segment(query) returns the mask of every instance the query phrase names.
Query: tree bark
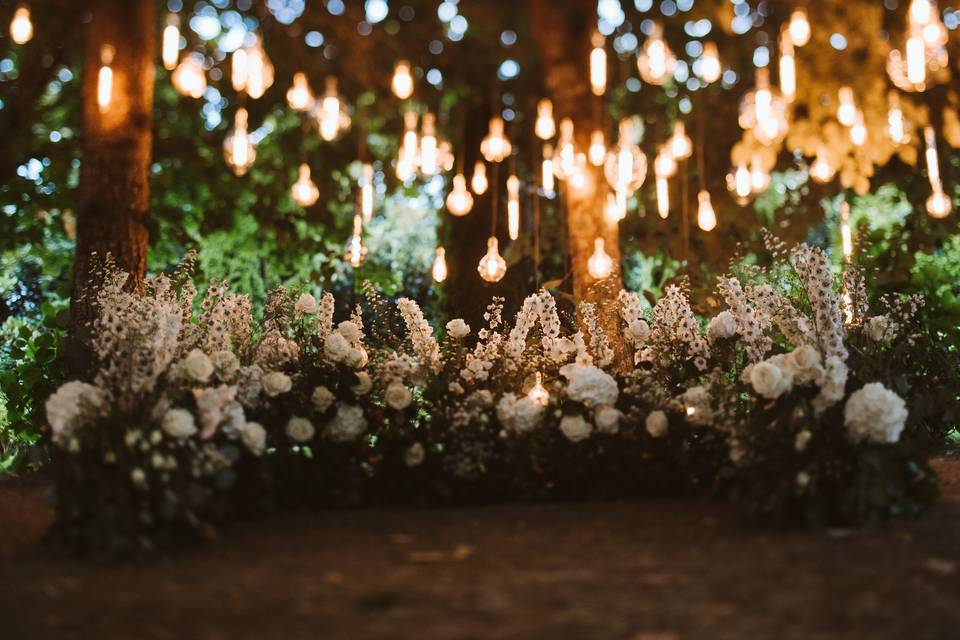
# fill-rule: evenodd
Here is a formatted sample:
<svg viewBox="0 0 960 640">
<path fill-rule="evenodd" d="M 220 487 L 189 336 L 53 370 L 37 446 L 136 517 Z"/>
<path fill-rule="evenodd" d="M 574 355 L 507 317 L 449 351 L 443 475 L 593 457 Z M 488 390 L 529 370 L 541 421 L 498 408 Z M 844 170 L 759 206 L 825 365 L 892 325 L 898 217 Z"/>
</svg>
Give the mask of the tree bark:
<svg viewBox="0 0 960 640">
<path fill-rule="evenodd" d="M 156 5 L 150 0 L 94 0 L 92 18 L 87 26 L 83 71 L 83 136 L 77 218 L 77 237 L 72 298 L 73 328 L 79 328 L 95 314 L 90 293 L 97 285 L 97 265 L 108 253 L 119 268 L 130 274 L 129 286 L 137 286 L 144 277 L 148 240 L 147 219 L 149 208 L 149 166 L 151 159 L 153 95 L 155 73 Z M 113 73 L 109 103 L 103 110 L 98 102 L 98 77 L 100 68 L 108 58 Z"/>
</svg>

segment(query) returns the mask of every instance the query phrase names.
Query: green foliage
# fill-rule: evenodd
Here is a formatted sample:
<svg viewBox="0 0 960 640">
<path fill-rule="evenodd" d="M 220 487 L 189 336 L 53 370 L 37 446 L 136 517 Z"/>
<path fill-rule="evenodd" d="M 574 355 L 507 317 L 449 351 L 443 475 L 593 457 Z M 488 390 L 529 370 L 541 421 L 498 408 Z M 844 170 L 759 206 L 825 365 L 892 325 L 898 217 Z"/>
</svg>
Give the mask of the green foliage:
<svg viewBox="0 0 960 640">
<path fill-rule="evenodd" d="M 927 307 L 926 311 L 933 327 L 955 336 L 960 330 L 960 236 L 952 236 L 939 249 L 930 253 L 918 252 L 914 255 L 915 263 L 910 272 L 913 284 L 919 288 L 926 298 Z"/>
<path fill-rule="evenodd" d="M 670 257 L 666 252 L 660 251 L 647 257 L 642 252 L 636 251 L 625 256 L 623 274 L 624 287 L 629 290 L 650 294 L 656 299 L 662 297 L 664 288 L 683 274 L 685 263 Z"/>
</svg>

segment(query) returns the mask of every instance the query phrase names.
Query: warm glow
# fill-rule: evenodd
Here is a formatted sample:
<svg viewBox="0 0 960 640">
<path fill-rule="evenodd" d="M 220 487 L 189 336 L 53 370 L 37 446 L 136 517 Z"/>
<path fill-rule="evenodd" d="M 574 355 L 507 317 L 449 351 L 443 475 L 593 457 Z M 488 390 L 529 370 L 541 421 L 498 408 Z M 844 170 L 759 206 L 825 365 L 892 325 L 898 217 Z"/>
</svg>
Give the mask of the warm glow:
<svg viewBox="0 0 960 640">
<path fill-rule="evenodd" d="M 935 131 L 932 126 L 928 125 L 924 128 L 924 137 L 926 146 L 925 155 L 926 165 L 931 186 L 935 189 L 940 182 L 939 164 L 937 151 Z"/>
<path fill-rule="evenodd" d="M 420 140 L 420 151 L 419 153 L 420 169 L 424 176 L 431 176 L 437 173 L 438 169 L 438 157 L 437 153 L 438 147 L 435 124 L 435 115 L 429 112 L 422 115 L 422 134 Z"/>
<path fill-rule="evenodd" d="M 662 37 L 662 28 L 658 24 L 645 42 L 637 60 L 638 68 L 642 79 L 648 83 L 660 85 L 673 75 L 676 59 L 669 47 Z"/>
<path fill-rule="evenodd" d="M 553 115 L 553 109 L 552 102 L 548 99 L 542 99 L 538 102 L 537 109 L 537 118 L 535 124 L 535 133 L 537 137 L 543 140 L 549 140 L 556 134 L 556 127 Z"/>
<path fill-rule="evenodd" d="M 319 197 L 319 190 L 316 184 L 312 181 L 310 169 L 307 163 L 302 163 L 299 168 L 299 176 L 297 181 L 292 185 L 291 194 L 294 201 L 299 205 L 305 207 L 313 205 Z"/>
<path fill-rule="evenodd" d="M 471 180 L 471 189 L 475 195 L 483 195 L 487 190 L 489 185 L 486 173 L 486 167 L 482 160 L 477 160 Z"/>
<path fill-rule="evenodd" d="M 829 182 L 833 177 L 835 171 L 829 162 L 826 156 L 826 149 L 822 144 L 818 149 L 818 151 L 814 161 L 809 168 L 810 177 L 817 182 L 822 183 Z"/>
<path fill-rule="evenodd" d="M 769 185 L 771 178 L 770 174 L 763 168 L 758 158 L 754 157 L 751 162 L 750 169 L 750 188 L 755 193 L 763 192 Z"/>
<path fill-rule="evenodd" d="M 177 67 L 179 56 L 180 35 L 179 26 L 179 18 L 174 14 L 169 14 L 166 23 L 162 36 L 162 59 L 164 67 L 168 70 L 173 70 Z"/>
<path fill-rule="evenodd" d="M 410 110 L 403 113 L 404 125 L 404 132 L 399 151 L 399 155 L 397 171 L 398 178 L 405 181 L 411 177 L 418 163 L 419 155 L 419 139 L 417 131 L 418 121 L 418 114 L 414 111 Z M 401 166 L 403 175 L 401 177 Z"/>
<path fill-rule="evenodd" d="M 590 76 L 591 88 L 594 95 L 601 96 L 605 93 L 607 78 L 607 58 L 604 46 L 604 39 L 602 35 L 594 34 L 594 46 L 590 55 Z"/>
<path fill-rule="evenodd" d="M 720 77 L 722 70 L 717 47 L 715 43 L 708 42 L 703 44 L 703 51 L 699 63 L 699 73 L 700 77 L 704 82 L 711 83 L 716 82 Z"/>
<path fill-rule="evenodd" d="M 549 393 L 542 383 L 542 375 L 540 372 L 536 372 L 535 383 L 530 389 L 527 394 L 527 397 L 543 407 L 549 404 Z"/>
<path fill-rule="evenodd" d="M 488 162 L 500 162 L 510 155 L 512 148 L 511 144 L 504 134 L 504 121 L 499 117 L 492 117 L 489 122 L 488 135 L 481 141 L 481 153 Z"/>
<path fill-rule="evenodd" d="M 243 176 L 253 164 L 256 155 L 254 146 L 248 134 L 248 114 L 245 108 L 238 108 L 235 115 L 234 126 L 228 133 L 224 140 L 224 153 L 226 162 L 237 176 Z"/>
<path fill-rule="evenodd" d="M 33 38 L 33 25 L 31 19 L 30 9 L 25 6 L 19 6 L 16 10 L 10 24 L 9 31 L 11 39 L 18 45 L 23 45 Z"/>
<path fill-rule="evenodd" d="M 541 164 L 541 183 L 544 194 L 551 198 L 555 192 L 555 183 L 552 156 L 552 147 L 549 145 L 544 145 L 543 158 Z"/>
<path fill-rule="evenodd" d="M 520 182 L 516 175 L 510 175 L 506 183 L 508 195 L 507 207 L 508 223 L 508 232 L 511 240 L 515 240 L 519 237 L 520 217 L 520 207 L 519 196 Z"/>
<path fill-rule="evenodd" d="M 667 178 L 671 177 L 677 172 L 677 163 L 672 153 L 669 145 L 663 145 L 660 149 L 654 161 L 654 171 L 657 176 Z"/>
<path fill-rule="evenodd" d="M 112 98 L 113 88 L 113 71 L 111 66 L 115 52 L 113 45 L 104 45 L 101 49 L 101 65 L 98 72 L 97 93 L 97 101 L 100 112 L 104 113 L 109 109 Z"/>
<path fill-rule="evenodd" d="M 926 202 L 926 209 L 929 215 L 934 218 L 940 219 L 949 215 L 952 208 L 952 204 L 948 195 L 940 187 L 933 192 Z"/>
<path fill-rule="evenodd" d="M 351 121 L 338 94 L 337 85 L 337 79 L 330 75 L 326 80 L 324 95 L 316 110 L 316 117 L 319 126 L 321 138 L 327 142 L 335 140 L 340 134 L 350 127 Z"/>
<path fill-rule="evenodd" d="M 840 227 L 842 252 L 845 259 L 849 260 L 853 253 L 852 231 L 849 222 L 850 209 L 847 201 L 841 202 L 840 217 Z"/>
<path fill-rule="evenodd" d="M 736 167 L 734 178 L 735 194 L 739 199 L 744 200 L 750 196 L 751 192 L 751 175 L 746 166 L 741 164 Z"/>
<path fill-rule="evenodd" d="M 899 97 L 895 91 L 891 91 L 889 95 L 889 107 L 887 119 L 888 124 L 887 131 L 891 141 L 899 145 L 910 141 L 906 131 L 906 126 L 904 116 L 899 103 Z"/>
<path fill-rule="evenodd" d="M 604 136 L 602 130 L 594 130 L 591 135 L 591 143 L 588 152 L 588 157 L 591 164 L 595 166 L 601 166 L 604 162 L 606 155 L 606 150 Z"/>
<path fill-rule="evenodd" d="M 907 78 L 910 83 L 919 87 L 924 85 L 926 78 L 926 50 L 922 36 L 918 35 L 913 35 L 907 39 L 905 50 L 906 54 Z"/>
<path fill-rule="evenodd" d="M 710 194 L 705 189 L 698 192 L 698 225 L 701 230 L 708 232 L 712 230 L 716 227 L 717 221 L 714 209 L 711 202 Z"/>
<path fill-rule="evenodd" d="M 613 271 L 613 259 L 604 251 L 604 242 L 603 238 L 595 238 L 595 251 L 587 261 L 588 272 L 594 279 L 601 280 L 610 276 Z"/>
<path fill-rule="evenodd" d="M 620 194 L 612 192 L 608 192 L 606 198 L 604 209 L 604 220 L 608 226 L 614 226 L 626 216 L 626 203 L 625 198 Z"/>
<path fill-rule="evenodd" d="M 657 207 L 658 213 L 661 218 L 667 218 L 669 214 L 669 187 L 667 178 L 657 174 L 656 181 L 656 185 Z"/>
<path fill-rule="evenodd" d="M 576 153 L 572 172 L 568 175 L 569 184 L 574 190 L 581 191 L 586 189 L 588 182 L 586 168 L 587 162 L 584 153 Z"/>
<path fill-rule="evenodd" d="M 673 157 L 680 160 L 688 158 L 692 155 L 692 142 L 685 132 L 685 126 L 683 122 L 678 121 L 675 125 L 673 133 L 669 141 L 669 145 L 670 151 Z"/>
<path fill-rule="evenodd" d="M 285 95 L 289 106 L 294 110 L 303 112 L 309 110 L 313 104 L 314 98 L 305 74 L 301 72 L 296 72 L 293 77 L 293 81 L 292 85 Z"/>
<path fill-rule="evenodd" d="M 467 189 L 465 176 L 460 172 L 453 177 L 453 185 L 451 190 L 446 199 L 446 205 L 449 212 L 454 216 L 459 217 L 467 215 L 472 209 L 474 202 L 473 197 Z"/>
<path fill-rule="evenodd" d="M 559 162 L 554 161 L 554 172 L 557 177 L 563 180 L 568 178 L 575 172 L 576 156 L 573 137 L 574 135 L 574 126 L 573 121 L 569 118 L 563 118 L 560 122 L 560 133 L 558 143 L 558 150 Z"/>
<path fill-rule="evenodd" d="M 844 86 L 839 89 L 838 93 L 839 105 L 837 111 L 837 119 L 843 125 L 849 127 L 854 125 L 856 118 L 857 111 L 852 88 L 848 86 Z"/>
<path fill-rule="evenodd" d="M 917 26 L 923 26 L 928 24 L 934 20 L 934 11 L 933 4 L 928 0 L 912 0 L 909 7 L 909 18 L 912 25 Z"/>
<path fill-rule="evenodd" d="M 252 99 L 259 99 L 273 83 L 274 77 L 274 69 L 266 54 L 259 39 L 253 45 L 233 51 L 231 65 L 231 82 L 235 92 L 246 92 Z"/>
<path fill-rule="evenodd" d="M 395 65 L 391 84 L 392 90 L 395 96 L 402 100 L 409 98 L 413 94 L 414 82 L 409 61 L 404 60 L 398 60 Z"/>
<path fill-rule="evenodd" d="M 447 278 L 448 272 L 445 256 L 445 249 L 439 246 L 436 250 L 436 254 L 432 269 L 432 276 L 435 282 L 439 283 L 443 282 Z"/>
<path fill-rule="evenodd" d="M 781 55 L 779 63 L 779 72 L 780 90 L 787 102 L 793 102 L 796 92 L 796 69 L 793 44 L 789 37 L 781 37 Z"/>
<path fill-rule="evenodd" d="M 863 146 L 866 141 L 867 131 L 864 122 L 863 113 L 858 110 L 856 114 L 854 123 L 850 130 L 850 134 L 851 140 L 855 146 Z"/>
<path fill-rule="evenodd" d="M 360 177 L 361 199 L 361 214 L 364 222 L 369 222 L 372 218 L 374 206 L 374 172 L 372 164 L 368 163 L 364 163 L 362 167 L 362 172 Z"/>
<path fill-rule="evenodd" d="M 364 246 L 362 238 L 362 220 L 361 216 L 358 212 L 354 217 L 353 224 L 353 232 L 347 246 L 346 259 L 353 268 L 359 268 L 363 263 L 368 251 L 367 247 Z"/>
<path fill-rule="evenodd" d="M 198 53 L 192 53 L 185 57 L 176 68 L 172 75 L 172 82 L 176 90 L 182 95 L 198 99 L 204 95 L 207 85 L 203 62 L 203 56 Z"/>
<path fill-rule="evenodd" d="M 811 33 L 811 28 L 805 9 L 799 8 L 792 12 L 788 30 L 792 43 L 798 47 L 802 47 L 809 41 Z"/>
<path fill-rule="evenodd" d="M 506 272 L 507 268 L 506 262 L 498 252 L 498 243 L 497 238 L 492 236 L 488 240 L 488 248 L 487 252 L 478 264 L 478 272 L 483 280 L 490 282 L 497 282 L 503 278 Z"/>
</svg>

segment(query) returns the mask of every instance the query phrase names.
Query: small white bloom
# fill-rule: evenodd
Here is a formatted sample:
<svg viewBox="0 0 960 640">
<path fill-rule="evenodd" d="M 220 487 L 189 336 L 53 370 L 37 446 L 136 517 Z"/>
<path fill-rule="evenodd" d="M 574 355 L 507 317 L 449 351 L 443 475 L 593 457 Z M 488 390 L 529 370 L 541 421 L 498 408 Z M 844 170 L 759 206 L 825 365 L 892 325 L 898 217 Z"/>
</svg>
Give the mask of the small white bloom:
<svg viewBox="0 0 960 640">
<path fill-rule="evenodd" d="M 370 392 L 372 388 L 372 380 L 370 376 L 367 372 L 359 372 L 356 374 L 358 382 L 351 387 L 351 391 L 358 396 L 363 396 Z"/>
<path fill-rule="evenodd" d="M 292 381 L 289 376 L 282 372 L 274 371 L 263 376 L 262 382 L 263 390 L 268 396 L 273 397 L 289 392 L 292 386 Z"/>
<path fill-rule="evenodd" d="M 53 434 L 54 441 L 59 444 L 65 444 L 73 435 L 75 430 L 88 424 L 93 418 L 102 414 L 105 408 L 107 398 L 105 392 L 96 386 L 77 381 L 71 381 L 62 385 L 47 399 L 45 406 L 47 421 Z"/>
<path fill-rule="evenodd" d="M 302 293 L 298 298 L 295 304 L 295 313 L 297 317 L 313 314 L 318 312 L 319 308 L 317 301 L 314 296 L 308 293 Z"/>
<path fill-rule="evenodd" d="M 189 380 L 202 383 L 208 381 L 214 371 L 214 365 L 210 358 L 202 351 L 198 349 L 193 349 L 181 362 L 181 370 L 183 375 Z"/>
<path fill-rule="evenodd" d="M 408 407 L 412 400 L 412 395 L 409 389 L 400 382 L 394 381 L 387 386 L 384 393 L 384 401 L 390 407 L 396 410 L 402 410 Z"/>
<path fill-rule="evenodd" d="M 593 426 L 580 415 L 564 415 L 560 422 L 560 428 L 563 434 L 572 442 L 578 442 L 586 439 L 590 436 Z"/>
<path fill-rule="evenodd" d="M 594 413 L 594 419 L 599 432 L 612 434 L 617 433 L 622 415 L 620 411 L 613 407 L 604 405 L 596 409 Z"/>
<path fill-rule="evenodd" d="M 422 444 L 418 442 L 410 446 L 406 451 L 404 457 L 404 461 L 407 467 L 414 467 L 420 465 L 423 461 L 425 457 L 425 450 Z"/>
<path fill-rule="evenodd" d="M 309 419 L 295 416 L 288 421 L 286 428 L 286 433 L 288 437 L 297 442 L 303 443 L 312 439 L 315 434 L 315 427 Z"/>
<path fill-rule="evenodd" d="M 232 381 L 240 369 L 240 363 L 238 358 L 231 350 L 218 350 L 211 354 L 210 359 L 214 366 L 216 372 L 220 379 L 226 381 Z"/>
<path fill-rule="evenodd" d="M 863 388 L 851 394 L 844 408 L 844 421 L 849 437 L 856 442 L 893 443 L 898 441 L 904 428 L 908 413 L 904 400 L 894 392 L 875 382 L 866 384 Z"/>
<path fill-rule="evenodd" d="M 761 396 L 768 399 L 776 399 L 792 386 L 792 379 L 785 375 L 783 370 L 770 362 L 764 361 L 754 365 L 751 370 L 750 375 L 750 382 L 755 392 Z"/>
<path fill-rule="evenodd" d="M 322 413 L 326 411 L 336 399 L 334 394 L 325 386 L 317 386 L 314 390 L 311 396 L 311 401 L 318 412 Z"/>
<path fill-rule="evenodd" d="M 333 442 L 348 442 L 354 440 L 366 430 L 367 423 L 361 407 L 343 404 L 339 404 L 335 418 L 326 424 L 324 434 Z"/>
<path fill-rule="evenodd" d="M 649 325 L 644 319 L 635 319 L 627 326 L 628 339 L 638 343 L 645 342 L 649 336 L 651 332 Z"/>
<path fill-rule="evenodd" d="M 807 370 L 812 369 L 820 365 L 821 359 L 819 351 L 810 345 L 804 345 L 797 348 L 790 353 L 790 359 L 794 367 L 800 370 Z"/>
<path fill-rule="evenodd" d="M 735 316 L 728 310 L 724 310 L 711 319 L 707 327 L 707 335 L 712 340 L 724 339 L 733 337 L 737 331 L 737 324 Z"/>
<path fill-rule="evenodd" d="M 456 339 L 461 339 L 468 335 L 471 330 L 468 324 L 462 319 L 457 318 L 450 321 L 446 324 L 447 333 L 452 337 Z"/>
<path fill-rule="evenodd" d="M 354 344 L 362 338 L 362 331 L 356 323 L 352 321 L 344 321 L 338 324 L 338 332 L 352 344 Z"/>
<path fill-rule="evenodd" d="M 260 456 L 264 453 L 266 445 L 266 431 L 263 426 L 255 422 L 247 422 L 243 427 L 240 433 L 242 442 L 247 449 L 255 456 Z"/>
<path fill-rule="evenodd" d="M 197 433 L 197 429 L 193 415 L 188 410 L 180 408 L 175 408 L 168 411 L 163 418 L 161 425 L 162 430 L 171 437 L 178 440 L 183 440 Z"/>
<path fill-rule="evenodd" d="M 885 315 L 870 317 L 864 324 L 864 329 L 867 336 L 873 341 L 880 342 L 890 340 L 896 337 L 897 328 L 897 324 Z"/>
<path fill-rule="evenodd" d="M 513 393 L 506 393 L 497 404 L 497 416 L 501 424 L 508 429 L 520 432 L 528 432 L 534 430 L 540 423 L 545 411 L 544 407 L 534 400 L 525 395 L 519 398 Z"/>
<path fill-rule="evenodd" d="M 328 359 L 334 362 L 342 362 L 348 358 L 352 349 L 350 342 L 339 332 L 332 332 L 326 338 L 324 344 L 324 352 Z"/>
<path fill-rule="evenodd" d="M 612 405 L 616 402 L 619 392 L 616 381 L 613 377 L 597 367 L 592 365 L 568 365 L 561 369 L 561 374 L 568 378 L 569 382 L 567 389 L 568 397 L 589 407 L 601 405 Z"/>
<path fill-rule="evenodd" d="M 660 410 L 653 410 L 647 417 L 645 421 L 645 427 L 650 436 L 657 438 L 664 436 L 668 430 L 668 419 L 665 413 Z"/>
</svg>

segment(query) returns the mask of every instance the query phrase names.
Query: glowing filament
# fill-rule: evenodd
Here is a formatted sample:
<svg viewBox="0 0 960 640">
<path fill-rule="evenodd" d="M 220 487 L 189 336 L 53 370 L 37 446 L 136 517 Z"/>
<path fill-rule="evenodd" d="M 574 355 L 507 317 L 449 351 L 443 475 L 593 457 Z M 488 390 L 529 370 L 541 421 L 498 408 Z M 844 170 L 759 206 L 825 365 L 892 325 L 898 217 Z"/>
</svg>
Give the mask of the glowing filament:
<svg viewBox="0 0 960 640">
<path fill-rule="evenodd" d="M 657 176 L 667 178 L 671 177 L 677 172 L 677 163 L 671 151 L 669 143 L 661 147 L 654 161 L 654 171 Z"/>
<path fill-rule="evenodd" d="M 292 85 L 285 95 L 289 106 L 294 110 L 304 112 L 310 109 L 314 99 L 305 74 L 301 72 L 296 72 L 293 77 L 293 81 Z"/>
<path fill-rule="evenodd" d="M 838 94 L 839 100 L 839 105 L 837 111 L 837 119 L 843 125 L 849 127 L 854 125 L 856 118 L 857 111 L 852 88 L 848 86 L 840 87 Z"/>
<path fill-rule="evenodd" d="M 403 101 L 412 95 L 414 83 L 409 62 L 405 60 L 399 60 L 395 65 L 391 85 L 394 95 Z"/>
<path fill-rule="evenodd" d="M 333 141 L 349 124 L 349 119 L 343 111 L 342 104 L 337 92 L 337 79 L 331 76 L 326 79 L 325 92 L 320 104 L 317 116 L 321 137 L 325 141 Z"/>
<path fill-rule="evenodd" d="M 792 11 L 788 29 L 791 41 L 798 47 L 802 47 L 809 41 L 811 33 L 811 28 L 805 9 L 799 8 Z"/>
<path fill-rule="evenodd" d="M 555 192 L 555 184 L 552 154 L 552 147 L 549 145 L 544 145 L 543 158 L 541 164 L 541 183 L 544 194 L 551 198 Z"/>
<path fill-rule="evenodd" d="M 892 91 L 889 97 L 889 107 L 887 119 L 888 125 L 887 129 L 890 139 L 896 144 L 903 144 L 907 142 L 909 138 L 906 132 L 906 127 L 903 113 L 899 104 L 899 99 L 896 93 Z"/>
<path fill-rule="evenodd" d="M 745 200 L 751 195 L 751 174 L 745 165 L 742 164 L 737 166 L 734 177 L 735 193 L 738 199 Z"/>
<path fill-rule="evenodd" d="M 590 276 L 598 280 L 604 279 L 611 275 L 613 268 L 613 259 L 604 251 L 604 239 L 599 237 L 595 239 L 595 248 L 594 252 L 588 260 L 587 266 Z"/>
<path fill-rule="evenodd" d="M 817 182 L 822 183 L 828 182 L 833 178 L 834 170 L 827 158 L 825 147 L 821 145 L 818 149 L 818 151 L 814 161 L 811 165 L 809 171 L 810 176 Z"/>
<path fill-rule="evenodd" d="M 542 406 L 546 406 L 549 402 L 549 393 L 546 388 L 542 385 L 542 374 L 537 371 L 535 378 L 535 384 L 530 389 L 527 394 L 527 397 Z"/>
<path fill-rule="evenodd" d="M 553 115 L 553 109 L 552 102 L 548 99 L 542 99 L 538 102 L 537 109 L 537 118 L 535 122 L 535 135 L 542 140 L 549 140 L 556 134 L 556 127 Z"/>
<path fill-rule="evenodd" d="M 274 69 L 265 52 L 259 39 L 251 46 L 238 49 L 232 54 L 231 75 L 231 83 L 236 92 L 246 92 L 252 99 L 259 99 L 273 83 L 273 77 Z"/>
<path fill-rule="evenodd" d="M 372 218 L 374 206 L 374 175 L 373 166 L 369 163 L 364 163 L 362 167 L 362 172 L 360 180 L 361 194 L 361 214 L 364 222 L 369 222 Z"/>
<path fill-rule="evenodd" d="M 511 144 L 504 134 L 504 121 L 499 117 L 492 117 L 489 122 L 489 127 L 487 136 L 481 141 L 481 153 L 488 162 L 500 162 L 510 155 L 512 148 Z"/>
<path fill-rule="evenodd" d="M 421 172 L 426 176 L 432 176 L 438 171 L 437 141 L 435 127 L 435 116 L 431 113 L 425 113 L 422 118 L 422 135 L 420 141 L 420 151 L 419 159 Z"/>
<path fill-rule="evenodd" d="M 614 226 L 626 216 L 626 200 L 622 193 L 607 192 L 606 201 L 604 207 L 604 219 L 608 226 Z"/>
<path fill-rule="evenodd" d="M 224 147 L 225 160 L 237 176 L 243 176 L 253 164 L 255 157 L 255 149 L 248 133 L 248 114 L 245 108 L 238 108 L 235 117 L 233 129 L 225 136 Z"/>
<path fill-rule="evenodd" d="M 686 159 L 692 155 L 692 142 L 685 132 L 685 127 L 684 123 L 678 121 L 675 125 L 674 131 L 669 141 L 670 152 L 675 159 Z"/>
<path fill-rule="evenodd" d="M 196 99 L 201 98 L 206 90 L 207 84 L 203 64 L 203 56 L 197 52 L 185 57 L 176 68 L 171 76 L 174 87 L 179 93 Z"/>
<path fill-rule="evenodd" d="M 101 65 L 98 72 L 97 93 L 97 100 L 99 109 L 101 113 L 105 113 L 109 108 L 112 99 L 113 85 L 113 71 L 111 66 L 115 52 L 113 45 L 104 45 L 101 49 Z"/>
<path fill-rule="evenodd" d="M 787 102 L 793 102 L 796 92 L 796 71 L 793 42 L 787 37 L 781 37 L 781 55 L 779 63 L 779 70 L 780 90 Z"/>
<path fill-rule="evenodd" d="M 667 218 L 669 214 L 669 192 L 668 179 L 664 176 L 658 174 L 656 178 L 656 184 L 657 206 L 658 213 L 661 218 Z"/>
<path fill-rule="evenodd" d="M 907 77 L 908 81 L 914 85 L 923 86 L 926 79 L 926 50 L 922 36 L 917 35 L 913 35 L 907 39 L 906 46 L 906 55 Z"/>
<path fill-rule="evenodd" d="M 291 195 L 296 204 L 300 206 L 307 207 L 313 205 L 319 197 L 319 190 L 316 184 L 312 180 L 309 166 L 304 163 L 299 166 L 299 173 L 298 180 L 291 186 Z"/>
<path fill-rule="evenodd" d="M 932 126 L 928 125 L 924 128 L 924 136 L 926 145 L 925 158 L 930 183 L 935 192 L 942 187 L 939 169 L 938 154 L 936 144 L 935 132 Z"/>
<path fill-rule="evenodd" d="M 180 36 L 179 25 L 179 18 L 174 14 L 170 14 L 167 18 L 166 24 L 162 36 L 162 59 L 164 67 L 170 71 L 174 70 L 177 66 L 179 55 Z"/>
<path fill-rule="evenodd" d="M 754 193 L 758 193 L 764 191 L 770 183 L 771 175 L 764 170 L 758 158 L 754 157 L 751 162 L 750 173 L 750 188 Z"/>
<path fill-rule="evenodd" d="M 931 217 L 939 219 L 946 217 L 951 212 L 952 204 L 949 196 L 943 190 L 941 185 L 937 183 L 933 192 L 926 202 L 926 210 Z"/>
<path fill-rule="evenodd" d="M 482 160 L 477 160 L 471 180 L 471 188 L 474 194 L 478 195 L 483 195 L 487 190 L 489 185 L 486 173 L 486 167 Z"/>
<path fill-rule="evenodd" d="M 841 203 L 840 218 L 840 225 L 842 252 L 845 259 L 849 260 L 853 253 L 852 233 L 849 221 L 850 208 L 848 202 L 844 201 Z"/>
<path fill-rule="evenodd" d="M 716 227 L 717 221 L 714 209 L 712 205 L 709 192 L 705 190 L 701 190 L 698 194 L 698 225 L 701 230 L 708 232 Z"/>
<path fill-rule="evenodd" d="M 496 237 L 492 236 L 488 240 L 488 248 L 487 252 L 478 264 L 478 272 L 483 280 L 490 282 L 497 282 L 503 278 L 506 272 L 507 267 L 506 262 L 498 252 L 498 242 Z"/>
<path fill-rule="evenodd" d="M 559 162 L 555 162 L 554 167 L 554 171 L 559 179 L 567 179 L 575 172 L 576 154 L 573 140 L 574 132 L 574 126 L 573 121 L 569 118 L 563 118 L 560 123 L 560 134 L 558 144 L 559 149 L 558 153 L 559 157 Z"/>
<path fill-rule="evenodd" d="M 712 83 L 717 81 L 720 77 L 722 71 L 717 46 L 712 42 L 708 42 L 703 45 L 703 51 L 699 61 L 699 74 L 701 79 L 707 83 Z"/>
<path fill-rule="evenodd" d="M 588 151 L 588 157 L 591 164 L 595 166 L 601 166 L 604 162 L 606 154 L 606 150 L 603 132 L 600 130 L 594 130 L 591 135 L 591 142 Z"/>
<path fill-rule="evenodd" d="M 9 27 L 10 38 L 18 45 L 23 45 L 33 38 L 33 27 L 29 8 L 25 6 L 20 6 L 15 11 Z"/>
<path fill-rule="evenodd" d="M 520 184 L 516 175 L 511 175 L 508 179 L 506 184 L 508 193 L 507 209 L 508 219 L 508 229 L 510 240 L 516 240 L 519 235 L 520 212 L 519 193 Z"/>
<path fill-rule="evenodd" d="M 607 57 L 604 47 L 604 39 L 602 35 L 598 34 L 594 34 L 594 46 L 590 54 L 590 81 L 593 94 L 597 96 L 601 96 L 605 93 L 607 78 Z"/>
<path fill-rule="evenodd" d="M 437 247 L 435 258 L 432 269 L 432 276 L 435 282 L 439 283 L 443 282 L 447 278 L 448 272 L 445 256 L 445 249 L 442 247 Z"/>
<path fill-rule="evenodd" d="M 652 84 L 663 84 L 673 73 L 677 60 L 662 37 L 662 29 L 657 25 L 646 41 L 637 59 L 638 69 L 643 80 Z"/>
<path fill-rule="evenodd" d="M 449 212 L 454 216 L 459 217 L 467 215 L 472 209 L 474 203 L 473 197 L 467 189 L 465 176 L 460 172 L 453 177 L 453 186 L 451 191 L 446 198 L 446 205 Z"/>
<path fill-rule="evenodd" d="M 850 134 L 851 140 L 855 146 L 862 146 L 865 142 L 867 133 L 862 112 L 857 111 L 855 121 L 850 130 Z"/>
<path fill-rule="evenodd" d="M 912 25 L 917 26 L 924 26 L 928 24 L 933 20 L 934 14 L 932 3 L 928 0 L 912 0 L 909 7 L 909 18 Z"/>
</svg>

